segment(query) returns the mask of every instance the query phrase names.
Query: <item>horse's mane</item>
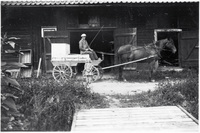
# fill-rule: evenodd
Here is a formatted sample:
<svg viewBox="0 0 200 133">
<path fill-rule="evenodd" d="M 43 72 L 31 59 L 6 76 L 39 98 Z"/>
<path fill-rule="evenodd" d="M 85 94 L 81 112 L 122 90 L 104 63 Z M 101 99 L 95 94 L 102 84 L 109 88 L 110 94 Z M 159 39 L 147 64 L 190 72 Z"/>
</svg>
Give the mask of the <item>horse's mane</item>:
<svg viewBox="0 0 200 133">
<path fill-rule="evenodd" d="M 148 47 L 154 49 L 159 49 L 161 45 L 162 48 L 161 43 L 162 40 L 157 40 L 159 41 L 154 41 L 150 43 L 149 42 L 146 46 L 145 44 L 144 47 Z"/>
<path fill-rule="evenodd" d="M 154 42 L 147 44 L 150 46 L 154 46 L 155 48 L 155 46 L 159 47 L 161 43 L 162 40 L 157 40 L 159 41 L 154 41 Z"/>
<path fill-rule="evenodd" d="M 160 42 L 159 41 L 155 41 L 151 43 L 148 43 L 146 46 L 152 47 L 159 46 Z"/>
</svg>

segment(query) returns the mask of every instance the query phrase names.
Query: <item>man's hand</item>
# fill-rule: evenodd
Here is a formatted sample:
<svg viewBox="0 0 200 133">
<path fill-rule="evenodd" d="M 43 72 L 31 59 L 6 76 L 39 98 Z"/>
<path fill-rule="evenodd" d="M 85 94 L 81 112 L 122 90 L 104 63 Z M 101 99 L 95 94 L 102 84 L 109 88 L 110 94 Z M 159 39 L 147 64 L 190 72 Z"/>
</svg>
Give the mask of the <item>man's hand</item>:
<svg viewBox="0 0 200 133">
<path fill-rule="evenodd" d="M 93 49 L 89 48 L 87 49 L 85 50 L 87 51 L 93 51 Z"/>
</svg>

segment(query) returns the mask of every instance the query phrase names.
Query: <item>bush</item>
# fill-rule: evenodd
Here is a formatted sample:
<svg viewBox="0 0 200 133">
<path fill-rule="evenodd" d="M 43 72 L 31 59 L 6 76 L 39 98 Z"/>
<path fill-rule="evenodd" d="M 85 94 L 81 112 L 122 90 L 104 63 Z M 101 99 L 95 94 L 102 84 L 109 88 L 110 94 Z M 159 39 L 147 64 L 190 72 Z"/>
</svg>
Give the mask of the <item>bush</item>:
<svg viewBox="0 0 200 133">
<path fill-rule="evenodd" d="M 193 77 L 197 76 L 198 72 L 198 69 L 193 68 L 191 69 L 183 69 L 183 71 L 182 72 L 170 71 L 156 71 L 156 73 L 153 73 L 152 78 L 156 80 L 155 81 L 159 82 L 162 81 L 166 80 L 166 77 L 173 79 L 178 79 L 187 78 L 189 76 L 191 77 L 193 74 Z M 132 82 L 148 82 L 148 78 L 149 74 L 148 71 L 124 71 L 124 76 L 127 81 Z"/>
<path fill-rule="evenodd" d="M 199 105 L 198 101 L 199 95 L 198 97 L 199 92 L 198 87 L 199 86 L 198 81 L 198 71 L 194 69 L 188 69 L 190 70 L 185 70 L 182 72 L 174 72 L 164 73 L 160 76 L 165 77 L 169 77 L 169 79 L 167 80 L 163 80 L 158 84 L 158 88 L 154 91 L 150 91 L 139 94 L 137 94 L 133 96 L 126 96 L 125 95 L 126 99 L 131 99 L 127 102 L 128 101 L 120 101 L 125 103 L 125 104 L 129 103 L 135 106 L 136 105 L 149 107 L 154 106 L 176 105 L 180 105 L 183 107 L 196 118 L 198 119 L 198 105 Z"/>
<path fill-rule="evenodd" d="M 8 62 L 7 58 L 6 60 L 2 61 L 1 62 L 1 130 L 5 131 L 6 130 L 24 130 L 24 125 L 23 118 L 24 120 L 23 114 L 21 114 L 18 110 L 18 106 L 15 102 L 18 97 L 19 94 L 20 96 L 23 92 L 23 90 L 21 90 L 20 85 L 16 80 L 11 77 L 11 73 L 7 70 L 12 69 L 17 69 L 21 67 L 26 67 L 26 66 L 20 63 L 16 62 Z M 20 38 L 12 37 L 8 37 L 6 32 L 1 39 L 1 57 L 3 57 L 6 55 L 11 54 L 15 56 L 22 53 L 15 49 L 15 45 L 16 45 L 14 41 L 19 39 Z"/>
<path fill-rule="evenodd" d="M 25 91 L 24 95 L 21 96 L 17 102 L 21 105 L 20 111 L 24 113 L 27 123 L 27 130 L 38 131 L 70 131 L 74 113 L 76 111 L 79 109 L 85 108 L 100 107 L 105 107 L 107 106 L 102 97 L 98 94 L 92 93 L 84 88 L 83 84 L 79 83 L 81 81 L 71 80 L 62 85 L 58 84 L 54 79 L 43 77 L 38 79 L 34 78 L 28 79 L 20 79 L 19 81 L 22 87 Z"/>
</svg>

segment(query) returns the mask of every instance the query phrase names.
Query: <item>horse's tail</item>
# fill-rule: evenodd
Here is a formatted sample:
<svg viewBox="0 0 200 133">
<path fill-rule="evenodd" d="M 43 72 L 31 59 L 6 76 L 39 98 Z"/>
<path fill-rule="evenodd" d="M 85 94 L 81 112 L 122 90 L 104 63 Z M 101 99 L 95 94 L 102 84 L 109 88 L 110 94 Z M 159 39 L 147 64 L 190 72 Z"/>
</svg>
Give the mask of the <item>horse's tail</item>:
<svg viewBox="0 0 200 133">
<path fill-rule="evenodd" d="M 116 58 L 117 56 L 116 61 L 117 64 L 121 63 L 121 53 L 120 55 L 119 50 L 120 46 L 116 51 Z"/>
<path fill-rule="evenodd" d="M 115 55 L 117 56 L 117 60 L 116 63 L 119 64 L 121 63 L 121 55 L 119 54 Z"/>
</svg>

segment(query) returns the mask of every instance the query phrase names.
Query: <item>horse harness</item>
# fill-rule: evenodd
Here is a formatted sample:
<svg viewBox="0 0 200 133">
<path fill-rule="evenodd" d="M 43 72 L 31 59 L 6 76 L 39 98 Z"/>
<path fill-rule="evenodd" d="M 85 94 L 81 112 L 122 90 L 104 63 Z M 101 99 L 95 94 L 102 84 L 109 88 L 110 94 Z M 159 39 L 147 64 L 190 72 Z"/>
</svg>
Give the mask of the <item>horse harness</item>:
<svg viewBox="0 0 200 133">
<path fill-rule="evenodd" d="M 133 51 L 141 49 L 145 49 L 146 52 L 150 54 L 150 53 L 147 49 L 147 47 L 153 47 L 151 48 L 155 49 L 156 53 L 157 54 L 159 58 L 163 58 L 162 57 L 159 51 L 161 48 L 157 47 L 156 42 L 154 42 L 148 45 L 142 46 L 139 48 L 134 49 L 123 53 L 120 53 L 120 55 L 127 54 Z M 96 51 L 95 52 L 106 55 L 114 55 L 114 56 L 118 54 L 104 52 Z M 166 49 L 165 49 L 161 49 L 165 51 L 171 51 Z M 169 43 L 168 41 L 167 43 Z"/>
<path fill-rule="evenodd" d="M 139 48 L 133 49 L 129 51 L 124 53 L 120 53 L 120 55 L 125 54 L 127 54 L 133 51 L 139 50 L 140 49 L 144 49 L 147 53 L 151 54 L 150 53 L 147 48 L 150 47 L 151 47 L 155 50 L 157 55 L 160 57 L 162 57 L 160 54 L 159 50 L 160 48 L 155 45 L 157 44 L 153 43 L 153 46 L 149 46 L 152 44 L 148 45 L 142 46 Z"/>
</svg>

